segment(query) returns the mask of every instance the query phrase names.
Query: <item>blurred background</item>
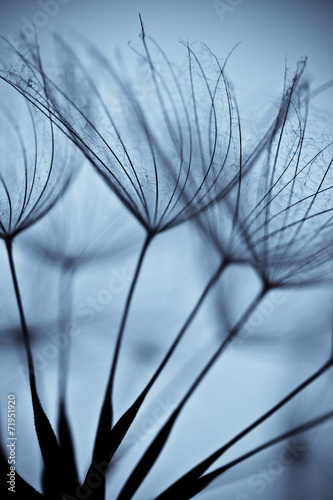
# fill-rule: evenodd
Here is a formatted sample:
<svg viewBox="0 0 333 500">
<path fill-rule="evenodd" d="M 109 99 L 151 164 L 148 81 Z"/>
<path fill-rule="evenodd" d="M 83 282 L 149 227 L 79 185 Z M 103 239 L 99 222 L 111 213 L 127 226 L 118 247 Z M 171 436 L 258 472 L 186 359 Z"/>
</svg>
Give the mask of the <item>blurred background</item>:
<svg viewBox="0 0 333 500">
<path fill-rule="evenodd" d="M 105 184 L 82 158 L 82 170 L 62 202 L 43 220 L 17 238 L 14 249 L 36 364 L 38 385 L 44 407 L 52 423 L 56 423 L 59 379 L 59 354 L 70 336 L 69 371 L 66 386 L 66 393 L 81 478 L 89 465 L 96 426 L 116 333 L 131 277 L 145 233 L 115 198 Z M 36 1 L 2 0 L 0 4 L 0 35 L 14 41 L 21 30 L 29 36 L 36 27 L 42 45 L 51 49 L 53 31 L 72 38 L 84 36 L 110 58 L 115 58 L 118 49 L 126 57 L 129 53 L 128 42 L 137 42 L 140 33 L 139 12 L 148 32 L 166 51 L 171 61 L 180 62 L 185 58 L 178 42 L 205 43 L 222 62 L 237 45 L 229 60 L 227 73 L 233 84 L 244 124 L 252 130 L 282 93 L 285 67 L 293 69 L 300 57 L 308 56 L 308 74 L 314 90 L 332 79 L 333 5 L 330 1 L 198 0 L 42 0 Z M 139 500 L 152 498 L 188 469 L 220 446 L 285 395 L 326 360 L 331 346 L 332 290 L 318 287 L 310 290 L 286 291 L 259 310 L 257 319 L 216 366 L 188 404 L 162 455 L 135 497 Z M 115 401 L 116 418 L 120 416 L 142 388 L 185 320 L 219 261 L 191 223 L 159 236 L 149 251 L 133 301 L 116 382 Z M 245 269 L 233 269 L 225 275 L 199 314 L 164 374 L 153 389 L 119 452 L 108 486 L 110 500 L 114 498 L 111 491 L 118 491 L 139 458 L 195 376 L 217 346 L 228 325 L 233 322 L 245 300 L 254 294 L 258 285 L 253 273 Z M 332 425 L 328 424 L 299 438 L 297 443 L 284 443 L 246 462 L 217 481 L 197 498 L 213 500 L 225 497 L 233 500 L 268 499 L 331 500 L 333 455 Z M 8 392 L 17 393 L 18 472 L 40 491 L 42 465 L 34 429 L 18 315 L 4 245 L 0 250 L 0 362 L 1 411 L 3 415 Z M 224 463 L 283 431 L 325 411 L 332 395 L 332 376 L 330 372 L 279 414 L 236 446 L 219 464 Z M 332 89 L 316 98 L 313 104 L 319 118 L 331 120 Z M 294 461 L 287 465 L 281 459 L 283 451 L 297 447 Z"/>
</svg>

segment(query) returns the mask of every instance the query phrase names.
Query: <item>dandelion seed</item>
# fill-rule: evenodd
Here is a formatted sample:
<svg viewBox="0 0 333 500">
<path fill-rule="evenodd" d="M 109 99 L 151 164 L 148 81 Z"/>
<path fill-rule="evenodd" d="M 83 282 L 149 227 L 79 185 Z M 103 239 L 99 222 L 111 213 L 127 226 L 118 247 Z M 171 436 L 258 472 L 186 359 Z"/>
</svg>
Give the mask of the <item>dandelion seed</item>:
<svg viewBox="0 0 333 500">
<path fill-rule="evenodd" d="M 53 430 L 41 404 L 37 389 L 34 365 L 29 333 L 26 321 L 13 255 L 13 242 L 19 234 L 34 224 L 48 213 L 66 191 L 78 168 L 77 155 L 69 141 L 65 142 L 61 133 L 61 148 L 57 137 L 60 133 L 56 131 L 52 121 L 37 114 L 35 108 L 27 103 L 27 101 L 1 80 L 2 94 L 6 107 L 3 103 L 0 108 L 2 115 L 1 125 L 0 202 L 0 237 L 5 241 L 14 288 L 20 317 L 21 327 L 28 363 L 28 372 L 36 432 L 45 466 L 53 482 L 60 472 L 64 479 L 61 458 L 61 452 Z M 63 491 L 61 481 L 57 485 L 59 493 Z"/>
<path fill-rule="evenodd" d="M 141 66 L 149 78 L 149 91 L 140 96 L 123 66 L 118 70 L 96 49 L 90 48 L 90 58 L 95 62 L 101 84 L 93 78 L 95 71 L 87 68 L 72 49 L 58 36 L 56 40 L 61 53 L 61 69 L 59 75 L 50 75 L 45 71 L 37 40 L 31 43 L 25 39 L 25 53 L 16 52 L 24 66 L 18 75 L 13 70 L 7 78 L 43 113 L 51 108 L 51 120 L 72 139 L 127 208 L 146 230 L 147 236 L 142 249 L 127 299 L 117 338 L 93 456 L 94 460 L 103 460 L 111 454 L 104 437 L 112 425 L 112 396 L 116 369 L 125 328 L 134 291 L 147 250 L 153 238 L 159 233 L 194 218 L 235 187 L 239 178 L 239 151 L 241 144 L 237 146 L 238 116 L 234 111 L 232 90 L 224 71 L 209 50 L 205 49 L 211 68 L 207 69 L 189 45 L 185 45 L 187 64 L 178 78 L 173 66 L 161 48 L 147 36 L 142 27 L 142 52 L 137 52 Z M 213 276 L 207 291 L 215 284 L 217 276 Z M 33 79 L 32 89 L 26 84 Z"/>
<path fill-rule="evenodd" d="M 0 185 L 0 238 L 5 240 L 11 239 L 35 223 L 49 212 L 66 191 L 78 167 L 74 154 L 73 148 L 60 137 L 51 121 L 43 118 L 36 114 L 36 110 L 14 91 L 7 88 L 3 81 L 1 87 L 3 98 L 3 102 L 0 107 L 2 128 L 0 136 L 1 146 Z M 61 148 L 55 143 L 61 141 Z"/>
<path fill-rule="evenodd" d="M 179 75 L 161 48 L 145 34 L 142 38 L 143 51 L 140 55 L 140 71 L 144 71 L 147 77 L 149 90 L 140 97 L 136 91 L 135 82 L 123 66 L 118 70 L 96 49 L 89 47 L 90 60 L 95 61 L 94 71 L 86 66 L 63 40 L 57 37 L 56 41 L 61 54 L 61 68 L 58 75 L 50 75 L 45 72 L 38 45 L 25 40 L 26 52 L 17 54 L 24 64 L 24 69 L 17 75 L 14 70 L 1 73 L 44 113 L 50 108 L 50 118 L 70 136 L 125 205 L 149 233 L 158 233 L 186 221 L 202 211 L 234 186 L 239 174 L 237 143 L 237 127 L 238 119 L 233 102 L 232 90 L 224 70 L 206 48 L 205 53 L 210 59 L 208 69 L 189 45 L 185 45 L 188 66 L 180 68 Z M 99 82 L 95 81 L 92 76 L 96 70 L 99 75 Z M 236 158 L 232 146 L 232 142 L 236 148 Z"/>
<path fill-rule="evenodd" d="M 321 279 L 329 279 L 332 275 L 331 263 L 333 254 L 331 231 L 332 221 L 332 189 L 333 185 L 332 168 L 332 144 L 318 146 L 307 133 L 307 119 L 309 111 L 309 88 L 303 77 L 306 62 L 302 62 L 291 83 L 285 88 L 277 117 L 262 141 L 261 153 L 252 166 L 248 175 L 242 182 L 240 187 L 241 193 L 237 200 L 233 192 L 210 211 L 205 214 L 200 224 L 205 234 L 222 255 L 235 263 L 247 263 L 255 268 L 264 281 L 277 286 L 294 286 L 314 283 Z M 256 186 L 255 192 L 249 187 Z M 252 154 L 247 161 L 252 162 Z"/>
<path fill-rule="evenodd" d="M 146 396 L 167 363 L 204 301 L 226 267 L 233 263 L 245 263 L 256 269 L 262 280 L 262 288 L 204 366 L 125 482 L 118 498 L 131 499 L 154 465 L 185 406 L 206 376 L 269 291 L 275 287 L 315 283 L 325 273 L 330 276 L 332 257 L 330 230 L 332 221 L 330 146 L 319 147 L 306 136 L 309 100 L 308 83 L 302 79 L 305 63 L 301 63 L 293 79 L 286 83 L 277 117 L 264 136 L 249 154 L 244 155 L 243 134 L 236 99 L 223 67 L 208 49 L 203 49 L 209 65 L 186 43 L 187 65 L 178 74 L 164 52 L 146 34 L 141 19 L 141 50 L 134 50 L 141 66 L 138 71 L 148 75 L 148 90 L 143 89 L 121 62 L 118 68 L 93 47 L 87 50 L 93 68 L 58 36 L 57 45 L 61 55 L 59 75 L 55 75 L 46 68 L 37 41 L 27 42 L 23 52 L 17 51 L 19 72 L 13 67 L 0 74 L 50 121 L 50 126 L 61 130 L 81 150 L 114 193 L 145 230 L 146 235 L 122 315 L 98 426 L 92 461 L 83 484 L 78 486 L 77 495 L 83 496 L 98 463 L 108 464 L 134 420 Z M 113 389 L 121 345 L 135 289 L 148 248 L 156 235 L 192 219 L 197 220 L 209 241 L 219 250 L 220 266 L 207 284 L 197 303 L 160 364 L 141 393 L 117 423 L 113 426 Z M 253 455 L 289 437 L 332 419 L 330 412 L 265 443 L 223 467 L 205 475 L 207 470 L 224 451 L 278 410 L 298 393 L 332 366 L 331 358 L 319 370 L 274 407 L 190 472 L 180 486 L 177 482 L 160 498 L 180 497 L 189 498 L 203 489 L 216 477 Z M 7 184 L 3 182 L 3 198 L 9 207 L 1 229 L 11 231 L 17 222 Z M 105 479 L 104 475 L 93 497 L 105 498 Z M 54 465 L 46 453 L 45 462 L 49 471 L 55 466 L 59 472 L 59 455 Z M 55 454 L 59 451 L 50 433 Z M 96 68 L 101 81 L 94 77 Z"/>
</svg>

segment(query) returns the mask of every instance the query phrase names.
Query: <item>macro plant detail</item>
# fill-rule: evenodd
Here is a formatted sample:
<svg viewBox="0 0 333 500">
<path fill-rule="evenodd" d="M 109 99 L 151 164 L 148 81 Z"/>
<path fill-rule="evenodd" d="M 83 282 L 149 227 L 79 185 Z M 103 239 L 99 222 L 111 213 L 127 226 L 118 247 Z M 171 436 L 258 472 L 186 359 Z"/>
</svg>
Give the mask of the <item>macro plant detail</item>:
<svg viewBox="0 0 333 500">
<path fill-rule="evenodd" d="M 210 212 L 204 213 L 200 224 L 209 239 L 223 257 L 239 263 L 247 263 L 255 268 L 265 282 L 288 287 L 295 286 L 318 279 L 331 277 L 331 235 L 332 211 L 331 200 L 332 178 L 332 144 L 313 144 L 313 138 L 308 134 L 307 123 L 310 103 L 309 92 L 309 85 L 303 77 L 306 61 L 300 61 L 298 70 L 289 85 L 285 88 L 276 119 L 271 128 L 272 132 L 261 149 L 261 157 L 240 187 L 237 198 L 232 191 L 221 204 L 217 204 Z M 253 183 L 258 183 L 257 198 L 247 189 Z M 234 222 L 228 223 L 228 219 Z"/>
<path fill-rule="evenodd" d="M 3 100 L 1 109 L 2 115 L 2 137 L 1 194 L 1 236 L 2 240 L 11 239 L 44 216 L 56 203 L 67 188 L 75 171 L 74 157 L 66 143 L 61 151 L 56 145 L 59 132 L 55 130 L 51 120 L 41 118 L 36 112 L 35 108 L 22 98 L 20 103 L 13 90 L 9 90 L 2 81 L 2 89 Z"/>
<path fill-rule="evenodd" d="M 173 66 L 161 48 L 152 40 L 147 38 L 142 24 L 142 36 L 143 52 L 138 55 L 143 71 L 148 73 L 152 91 L 143 96 L 137 91 L 126 68 L 120 67 L 121 73 L 94 47 L 88 47 L 84 60 L 90 57 L 98 67 L 92 69 L 86 66 L 62 38 L 55 38 L 61 61 L 58 76 L 53 79 L 48 75 L 38 43 L 25 41 L 25 53 L 20 53 L 18 65 L 24 63 L 23 71 L 17 74 L 15 68 L 8 75 L 11 83 L 23 92 L 44 112 L 50 109 L 51 118 L 72 140 L 80 148 L 111 188 L 149 233 L 157 233 L 184 222 L 214 202 L 217 195 L 228 191 L 236 183 L 239 173 L 239 143 L 232 144 L 232 138 L 237 136 L 237 110 L 230 85 L 222 68 L 207 49 L 206 57 L 210 56 L 212 68 L 206 71 L 196 53 L 187 44 L 184 48 L 188 66 L 177 75 Z M 91 76 L 96 70 L 101 76 L 100 89 Z M 152 51 L 159 65 L 155 64 Z M 86 87 L 83 93 L 82 84 Z"/>
<path fill-rule="evenodd" d="M 34 365 L 28 328 L 24 311 L 13 255 L 13 243 L 20 234 L 47 214 L 62 196 L 70 184 L 79 166 L 76 153 L 71 146 L 67 143 L 60 149 L 63 137 L 56 139 L 60 132 L 56 134 L 51 120 L 36 115 L 36 110 L 21 96 L 6 85 L 2 95 L 6 97 L 3 108 L 2 132 L 1 195 L 1 219 L 0 223 L 1 237 L 5 244 L 19 313 L 24 346 L 26 351 L 31 397 L 37 434 L 44 460 L 49 464 L 49 468 L 53 468 L 57 461 L 57 456 L 60 452 L 54 432 L 44 411 L 38 395 Z"/>
<path fill-rule="evenodd" d="M 20 112 L 27 114 L 29 127 L 21 128 L 21 123 L 9 113 L 2 139 L 8 147 L 8 130 L 16 146 L 9 147 L 1 165 L 0 228 L 7 250 L 19 312 L 28 365 L 35 428 L 44 465 L 41 494 L 17 474 L 17 492 L 20 498 L 127 500 L 140 497 L 141 488 L 155 470 L 188 406 L 196 396 L 199 406 L 202 387 L 228 354 L 229 348 L 267 297 L 275 290 L 285 291 L 332 285 L 332 143 L 316 134 L 310 85 L 306 75 L 306 60 L 300 61 L 293 75 L 286 70 L 280 102 L 273 110 L 265 130 L 253 138 L 244 126 L 233 86 L 227 74 L 228 58 L 222 62 L 204 45 L 199 51 L 188 43 L 181 46 L 185 56 L 183 65 L 174 64 L 159 45 L 147 35 L 141 17 L 140 47 L 131 47 L 131 56 L 137 64 L 136 69 L 121 56 L 114 63 L 96 48 L 85 42 L 76 50 L 59 36 L 55 36 L 57 64 L 49 64 L 37 39 L 23 37 L 21 46 L 8 45 L 12 53 L 12 63 L 0 69 L 1 84 L 20 104 Z M 12 241 L 24 230 L 23 251 L 43 260 L 60 272 L 58 321 L 61 329 L 73 319 L 73 292 L 78 276 L 102 262 L 114 262 L 143 239 L 119 318 L 108 317 L 108 342 L 112 342 L 106 379 L 99 381 L 103 394 L 99 409 L 92 450 L 83 476 L 78 467 L 74 430 L 76 425 L 67 407 L 67 387 L 71 379 L 71 356 L 76 346 L 70 345 L 58 354 L 59 400 L 57 406 L 58 430 L 54 431 L 38 396 L 30 338 L 12 253 Z M 124 383 L 118 373 L 127 338 L 126 334 L 150 255 L 159 240 L 189 227 L 216 264 L 177 333 L 167 332 L 168 346 L 138 384 L 141 388 L 119 417 L 116 396 Z M 130 458 L 120 487 L 114 488 L 112 480 L 117 471 L 117 458 L 152 393 L 177 355 L 213 295 L 219 308 L 217 290 L 229 272 L 240 267 L 252 271 L 251 299 L 238 308 L 237 319 L 227 327 L 220 325 L 220 336 L 207 357 L 200 362 L 188 384 L 180 384 L 181 392 L 173 408 L 133 466 Z M 217 435 L 213 453 L 203 455 L 195 465 L 166 482 L 167 471 L 163 469 L 163 484 L 150 498 L 163 499 L 176 498 L 189 499 L 209 490 L 214 481 L 253 457 L 295 436 L 303 435 L 329 423 L 333 416 L 332 407 L 312 415 L 222 464 L 218 461 L 253 431 L 277 416 L 318 381 L 326 377 L 333 363 L 331 346 L 324 362 L 298 384 L 284 390 L 284 395 L 229 439 L 223 440 Z M 99 205 L 97 188 L 83 197 L 78 171 L 85 160 L 96 174 L 103 182 L 110 200 Z M 30 226 L 49 222 L 49 236 L 42 230 L 29 238 Z M 143 73 L 149 80 L 149 92 L 138 92 L 138 81 Z M 131 230 L 127 231 L 120 213 L 119 205 L 131 220 Z M 2 469 L 9 468 L 2 450 Z M 74 217 L 68 227 L 66 211 Z M 79 209 L 73 208 L 77 192 Z M 135 368 L 130 378 L 137 384 Z M 158 336 L 158 329 L 150 323 L 150 327 Z M 26 132 L 34 139 L 27 142 Z M 110 350 L 109 343 L 100 349 Z"/>
</svg>

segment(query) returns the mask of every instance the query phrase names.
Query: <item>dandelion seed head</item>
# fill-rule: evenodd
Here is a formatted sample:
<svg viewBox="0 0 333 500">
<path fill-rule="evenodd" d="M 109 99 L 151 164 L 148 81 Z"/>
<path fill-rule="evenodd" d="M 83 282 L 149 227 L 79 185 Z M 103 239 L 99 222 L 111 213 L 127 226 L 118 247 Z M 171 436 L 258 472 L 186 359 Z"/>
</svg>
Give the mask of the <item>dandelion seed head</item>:
<svg viewBox="0 0 333 500">
<path fill-rule="evenodd" d="M 75 174 L 75 167 L 80 168 L 77 160 L 78 156 L 68 141 L 56 131 L 50 120 L 42 117 L 35 108 L 31 105 L 5 82 L 1 81 L 3 100 L 0 106 L 1 120 L 0 146 L 1 150 L 0 171 L 0 234 L 2 238 L 12 237 L 30 226 L 51 209 L 68 185 Z"/>
<path fill-rule="evenodd" d="M 289 85 L 284 91 L 277 117 L 255 149 L 260 151 L 259 156 L 252 152 L 244 154 L 244 172 L 247 164 L 251 164 L 249 171 L 239 183 L 238 197 L 233 190 L 220 204 L 207 214 L 206 233 L 211 234 L 211 240 L 224 256 L 254 266 L 266 282 L 287 286 L 295 286 L 332 277 L 332 238 L 331 234 L 332 218 L 332 188 L 333 184 L 332 167 L 332 144 L 323 142 L 320 136 L 311 135 L 307 129 L 309 110 L 309 87 L 307 82 L 302 83 L 304 66 L 301 66 Z"/>
<path fill-rule="evenodd" d="M 37 41 L 26 43 L 24 52 L 17 52 L 17 58 L 25 63 L 23 74 L 12 71 L 11 78 L 22 92 L 43 112 L 49 109 L 53 120 L 83 152 L 110 187 L 137 219 L 149 232 L 156 233 L 187 221 L 215 202 L 234 183 L 239 171 L 236 158 L 239 154 L 238 118 L 232 88 L 225 74 L 225 70 L 207 48 L 202 47 L 198 55 L 187 43 L 182 47 L 185 57 L 183 66 L 175 66 L 157 44 L 147 36 L 141 38 L 141 47 L 134 49 L 139 61 L 138 71 L 134 73 L 122 64 L 118 68 L 95 48 L 89 47 L 89 69 L 86 65 L 86 57 L 80 56 L 60 38 L 55 38 L 61 57 L 58 73 L 49 75 L 45 70 Z"/>
</svg>

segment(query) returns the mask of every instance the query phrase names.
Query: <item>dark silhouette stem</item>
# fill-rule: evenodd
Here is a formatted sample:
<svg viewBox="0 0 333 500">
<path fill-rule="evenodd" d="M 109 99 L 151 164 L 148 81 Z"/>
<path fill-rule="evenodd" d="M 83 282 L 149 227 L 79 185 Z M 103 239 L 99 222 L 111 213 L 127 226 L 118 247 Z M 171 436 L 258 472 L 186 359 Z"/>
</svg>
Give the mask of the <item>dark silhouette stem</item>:
<svg viewBox="0 0 333 500">
<path fill-rule="evenodd" d="M 174 426 L 181 412 L 190 398 L 213 366 L 222 353 L 232 341 L 267 294 L 270 289 L 265 285 L 247 308 L 233 328 L 229 332 L 227 336 L 201 371 L 192 384 L 168 419 L 156 436 L 139 461 L 125 483 L 117 499 L 118 500 L 130 500 L 134 495 L 156 461 L 163 449 Z"/>
<path fill-rule="evenodd" d="M 333 417 L 333 410 L 325 414 L 306 423 L 298 426 L 286 432 L 275 438 L 270 440 L 236 459 L 210 473 L 208 473 L 197 480 L 194 490 L 184 497 L 183 500 L 188 500 L 197 494 L 205 488 L 215 479 L 227 471 L 240 463 L 265 450 L 296 435 L 306 432 L 332 419 Z"/>
<path fill-rule="evenodd" d="M 210 466 L 235 444 L 278 411 L 298 394 L 325 373 L 329 369 L 333 366 L 333 356 L 327 362 L 292 391 L 269 410 L 239 433 L 228 442 L 217 450 L 203 461 L 193 468 L 174 483 L 166 490 L 158 496 L 156 500 L 170 500 L 180 495 L 185 498 L 191 498 L 186 496 L 188 491 L 191 491 L 191 486 L 193 486 L 195 481 L 199 480 L 199 477 L 207 471 Z"/>
<path fill-rule="evenodd" d="M 122 416 L 115 425 L 111 434 L 111 448 L 109 452 L 108 460 L 110 460 L 118 448 L 133 422 L 147 395 L 166 365 L 183 337 L 196 316 L 211 289 L 213 288 L 228 265 L 228 262 L 222 262 L 205 287 L 193 309 L 173 342 L 156 370 L 147 384 L 134 402 Z"/>
<path fill-rule="evenodd" d="M 223 272 L 226 267 L 226 264 L 222 263 L 207 284 L 205 288 L 192 311 L 171 346 L 154 374 L 148 383 L 146 387 L 143 392 L 146 396 L 148 392 L 162 371 L 172 355 L 187 330 L 193 321 L 206 298 L 211 289 L 213 288 Z"/>
<path fill-rule="evenodd" d="M 29 335 L 24 312 L 21 296 L 19 288 L 15 266 L 13 257 L 12 244 L 12 239 L 8 237 L 5 241 L 6 247 L 10 268 L 14 289 L 17 303 L 19 311 L 22 333 L 23 335 L 24 345 L 27 357 L 29 373 L 29 379 L 32 393 L 33 391 L 37 396 L 35 373 L 32 353 Z"/>
<path fill-rule="evenodd" d="M 8 257 L 20 318 L 25 350 L 27 355 L 29 374 L 30 391 L 34 416 L 34 422 L 37 436 L 41 452 L 47 473 L 55 486 L 55 494 L 62 493 L 64 490 L 63 478 L 64 474 L 61 457 L 60 448 L 52 427 L 44 411 L 39 398 L 37 390 L 34 366 L 33 358 L 28 330 L 27 326 L 14 263 L 12 248 L 12 238 L 6 238 L 5 240 Z"/>
<path fill-rule="evenodd" d="M 249 318 L 259 305 L 262 301 L 268 292 L 268 288 L 263 288 L 262 290 L 251 303 L 236 324 L 230 331 L 225 339 L 215 352 L 193 383 L 175 411 L 175 413 L 180 412 L 183 407 L 196 389 L 209 371 L 223 352 L 237 335 Z"/>
<path fill-rule="evenodd" d="M 133 296 L 145 256 L 149 246 L 155 233 L 148 232 L 143 245 L 136 267 L 134 274 L 127 297 L 117 337 L 111 367 L 111 369 L 105 394 L 100 416 L 95 443 L 94 454 L 95 461 L 100 455 L 100 449 L 104 448 L 105 436 L 111 430 L 113 422 L 113 407 L 112 400 L 115 375 L 118 363 L 121 346 L 126 324 Z"/>
<path fill-rule="evenodd" d="M 58 320 L 59 330 L 66 340 L 66 344 L 60 348 L 59 359 L 59 392 L 58 415 L 58 422 L 57 427 L 62 461 L 65 473 L 63 479 L 65 483 L 65 491 L 74 495 L 78 482 L 79 476 L 76 463 L 73 436 L 67 410 L 66 399 L 66 391 L 69 368 L 69 362 L 71 347 L 71 338 L 68 332 L 67 327 L 71 321 L 73 301 L 73 283 L 76 267 L 72 264 L 66 261 L 61 264 L 60 273 L 58 304 L 59 305 Z"/>
<path fill-rule="evenodd" d="M 119 329 L 117 337 L 116 345 L 114 353 L 110 375 L 110 395 L 112 398 L 113 387 L 116 369 L 118 363 L 120 350 L 124 332 L 127 320 L 130 307 L 135 289 L 145 256 L 152 238 L 152 237 L 149 233 L 146 238 L 140 254 L 130 288 L 128 294 Z"/>
</svg>

